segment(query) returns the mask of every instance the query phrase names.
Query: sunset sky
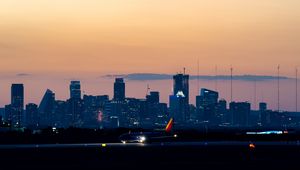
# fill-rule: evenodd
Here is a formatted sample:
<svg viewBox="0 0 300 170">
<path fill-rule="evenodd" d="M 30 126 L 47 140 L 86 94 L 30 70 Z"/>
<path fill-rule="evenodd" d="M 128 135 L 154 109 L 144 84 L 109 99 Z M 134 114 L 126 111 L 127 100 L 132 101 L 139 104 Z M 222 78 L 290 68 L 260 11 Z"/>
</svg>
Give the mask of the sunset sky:
<svg viewBox="0 0 300 170">
<path fill-rule="evenodd" d="M 281 64 L 283 74 L 289 76 L 294 75 L 294 68 L 300 64 L 300 0 L 253 0 L 249 1 L 239 0 L 139 0 L 13 0 L 4 1 L 0 2 L 0 72 L 28 73 L 47 72 L 73 73 L 94 72 L 103 74 L 114 73 L 148 72 L 157 73 L 171 73 L 178 72 L 182 67 L 186 67 L 190 74 L 197 74 L 197 57 L 200 61 L 200 74 L 213 74 L 214 68 L 217 64 L 221 72 L 227 70 L 232 64 L 236 69 L 236 74 L 274 74 L 277 64 Z"/>
</svg>

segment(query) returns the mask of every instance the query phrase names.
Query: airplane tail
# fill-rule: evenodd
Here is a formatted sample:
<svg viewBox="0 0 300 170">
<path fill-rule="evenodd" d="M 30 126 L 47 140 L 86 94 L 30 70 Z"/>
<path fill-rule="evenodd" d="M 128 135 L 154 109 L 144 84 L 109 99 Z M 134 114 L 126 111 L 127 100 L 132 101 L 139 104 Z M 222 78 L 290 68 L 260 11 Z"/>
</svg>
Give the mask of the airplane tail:
<svg viewBox="0 0 300 170">
<path fill-rule="evenodd" d="M 171 132 L 172 128 L 173 128 L 174 120 L 175 119 L 171 118 L 166 127 L 165 130 L 167 133 Z"/>
</svg>

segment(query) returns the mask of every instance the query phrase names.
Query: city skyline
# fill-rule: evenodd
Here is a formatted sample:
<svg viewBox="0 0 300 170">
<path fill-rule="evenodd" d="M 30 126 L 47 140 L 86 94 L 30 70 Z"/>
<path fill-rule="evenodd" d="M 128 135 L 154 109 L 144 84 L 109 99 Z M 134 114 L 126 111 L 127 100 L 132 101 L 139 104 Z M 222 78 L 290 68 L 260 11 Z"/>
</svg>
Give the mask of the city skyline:
<svg viewBox="0 0 300 170">
<path fill-rule="evenodd" d="M 14 75 L 16 81 L 10 82 L 11 77 L 3 81 L 2 79 L 0 86 L 2 92 L 2 96 L 0 99 L 0 107 L 6 105 L 10 99 L 6 87 L 10 86 L 10 83 L 24 83 L 25 87 L 25 103 L 39 103 L 47 89 L 53 90 L 59 100 L 67 100 L 69 97 L 68 85 L 70 81 L 80 80 L 82 84 L 82 95 L 109 95 L 110 99 L 113 99 L 113 83 L 114 77 L 123 77 L 119 76 L 105 75 L 96 77 L 92 75 L 88 78 L 81 78 L 77 79 L 73 78 L 66 78 L 62 76 L 53 75 L 49 78 L 44 76 L 38 75 L 23 74 L 21 75 Z M 252 109 L 258 109 L 258 102 L 268 102 L 270 109 L 276 110 L 277 106 L 277 76 L 243 75 L 234 75 L 233 82 L 233 96 L 235 101 L 244 102 L 250 102 L 252 105 Z M 147 88 L 160 92 L 162 102 L 169 104 L 169 95 L 173 92 L 172 77 L 166 77 L 168 74 L 157 74 L 155 78 L 155 74 L 132 74 L 124 75 L 126 85 L 126 97 L 132 97 L 141 99 L 146 98 L 146 92 Z M 216 78 L 213 76 L 200 76 L 200 80 L 199 89 L 198 88 L 198 81 L 197 76 L 190 75 L 190 104 L 196 105 L 196 97 L 200 92 L 200 88 L 207 88 L 213 90 L 218 90 L 220 93 L 220 98 L 230 101 L 230 75 L 224 75 Z M 294 78 L 284 77 L 280 77 L 280 101 L 282 110 L 291 111 L 295 111 L 295 83 Z M 49 86 L 49 84 L 54 84 L 54 86 Z M 250 90 L 244 91 L 245 88 Z"/>
<path fill-rule="evenodd" d="M 300 0 L 143 0 L 0 0 L 0 166 L 7 169 L 71 169 L 168 169 L 186 169 L 192 167 L 196 169 L 291 169 L 298 166 L 300 159 L 300 119 L 299 80 L 298 71 L 300 67 Z"/>
<path fill-rule="evenodd" d="M 147 128 L 159 127 L 165 124 L 169 118 L 174 119 L 176 124 L 181 128 L 188 127 L 192 127 L 199 128 L 199 125 L 207 125 L 211 127 L 219 126 L 234 127 L 271 127 L 290 126 L 295 127 L 299 124 L 299 120 L 298 112 L 291 112 L 281 108 L 280 102 L 279 89 L 280 78 L 278 73 L 277 85 L 278 91 L 277 110 L 271 109 L 266 101 L 256 101 L 256 95 L 252 104 L 248 101 L 240 101 L 233 99 L 233 86 L 232 75 L 230 82 L 230 101 L 220 97 L 218 89 L 213 90 L 201 87 L 196 94 L 196 103 L 190 103 L 190 75 L 186 73 L 184 68 L 183 73 L 173 74 L 173 86 L 172 91 L 169 95 L 169 101 L 167 102 L 160 100 L 160 91 L 152 90 L 148 84 L 147 89 L 144 97 L 140 98 L 126 96 L 126 83 L 123 78 L 115 77 L 113 85 L 113 97 L 110 99 L 109 95 L 82 94 L 82 88 L 81 81 L 77 80 L 73 80 L 69 81 L 69 96 L 66 100 L 56 99 L 56 93 L 49 89 L 47 89 L 39 105 L 32 103 L 25 104 L 24 99 L 24 84 L 11 84 L 11 102 L 5 105 L 1 112 L 2 125 L 14 128 L 19 128 L 24 127 L 37 129 L 49 126 L 61 128 L 75 127 L 82 128 L 84 127 L 89 128 L 95 127 L 108 128 L 117 128 L 121 127 L 136 128 L 140 127 Z M 255 94 L 256 92 L 257 83 L 255 80 Z M 260 108 L 255 108 L 258 103 Z"/>
</svg>

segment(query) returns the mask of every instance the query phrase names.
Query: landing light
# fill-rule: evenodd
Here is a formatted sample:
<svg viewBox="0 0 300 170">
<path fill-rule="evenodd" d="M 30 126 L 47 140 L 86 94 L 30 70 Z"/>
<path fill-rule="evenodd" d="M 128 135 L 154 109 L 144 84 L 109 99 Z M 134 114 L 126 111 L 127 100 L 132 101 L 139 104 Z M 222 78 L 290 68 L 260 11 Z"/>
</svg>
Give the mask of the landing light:
<svg viewBox="0 0 300 170">
<path fill-rule="evenodd" d="M 140 143 L 142 143 L 146 141 L 146 137 L 144 136 L 140 136 Z"/>
<path fill-rule="evenodd" d="M 123 144 L 126 144 L 126 141 L 122 141 Z"/>
<path fill-rule="evenodd" d="M 176 134 L 175 133 L 174 138 L 177 138 L 179 136 Z"/>
<path fill-rule="evenodd" d="M 103 147 L 104 147 L 108 146 L 105 144 L 100 145 Z"/>
</svg>

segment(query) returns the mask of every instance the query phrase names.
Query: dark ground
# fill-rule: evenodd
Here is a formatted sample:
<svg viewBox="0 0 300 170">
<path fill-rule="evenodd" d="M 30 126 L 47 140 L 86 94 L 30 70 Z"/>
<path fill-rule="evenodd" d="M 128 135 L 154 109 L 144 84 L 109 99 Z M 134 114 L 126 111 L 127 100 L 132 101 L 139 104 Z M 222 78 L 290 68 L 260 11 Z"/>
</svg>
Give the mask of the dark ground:
<svg viewBox="0 0 300 170">
<path fill-rule="evenodd" d="M 296 145 L 272 144 L 274 145 L 256 145 L 256 149 L 250 149 L 248 144 L 234 145 L 228 145 L 224 144 L 216 145 L 191 145 L 182 143 L 179 145 L 170 145 L 166 144 L 163 146 L 159 144 L 133 145 L 119 145 L 102 147 L 100 143 L 99 146 L 87 147 L 64 147 L 42 148 L 4 149 L 0 149 L 0 169 L 77 169 L 136 169 L 140 170 L 149 169 L 163 169 L 167 170 L 178 169 L 231 169 L 241 169 L 239 170 L 249 169 L 253 170 L 260 169 L 270 170 L 275 169 L 299 169 L 300 163 L 300 146 Z"/>
</svg>

